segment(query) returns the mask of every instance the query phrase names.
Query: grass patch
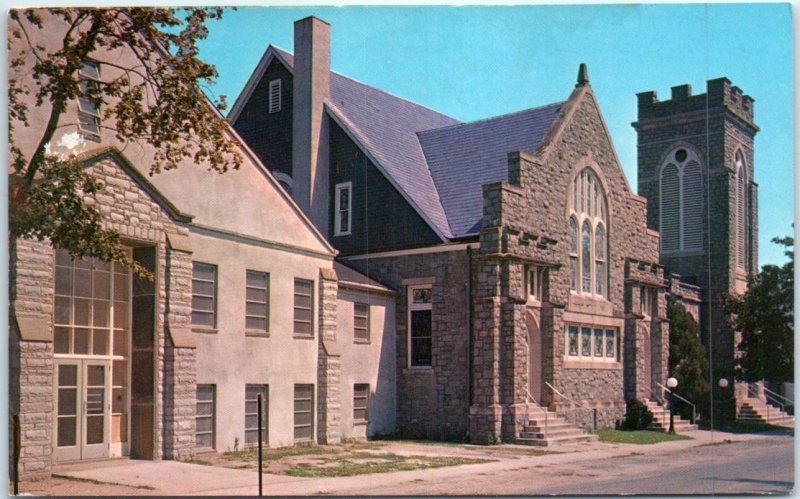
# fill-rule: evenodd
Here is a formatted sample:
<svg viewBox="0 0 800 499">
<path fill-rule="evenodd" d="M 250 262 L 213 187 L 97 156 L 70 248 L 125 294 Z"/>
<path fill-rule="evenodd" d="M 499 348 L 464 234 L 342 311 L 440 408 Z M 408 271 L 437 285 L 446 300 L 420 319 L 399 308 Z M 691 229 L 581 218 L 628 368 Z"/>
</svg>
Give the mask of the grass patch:
<svg viewBox="0 0 800 499">
<path fill-rule="evenodd" d="M 672 441 L 692 439 L 684 435 L 671 435 L 665 432 L 657 432 L 644 430 L 634 431 L 622 431 L 611 429 L 602 429 L 598 431 L 599 439 L 602 442 L 613 443 L 636 444 L 644 445 Z"/>
<path fill-rule="evenodd" d="M 447 457 L 413 456 L 401 456 L 393 454 L 355 454 L 345 457 L 336 457 L 328 459 L 322 464 L 314 464 L 300 463 L 293 466 L 286 471 L 286 475 L 297 477 L 342 477 L 376 473 L 383 473 L 424 469 L 429 469 L 466 464 L 477 464 L 494 461 L 487 459 L 474 459 Z"/>
<path fill-rule="evenodd" d="M 72 481 L 84 483 L 89 483 L 97 485 L 108 485 L 121 486 L 145 490 L 157 490 L 153 487 L 148 485 L 132 485 L 121 483 L 113 482 L 109 482 L 86 478 L 76 477 L 67 475 L 57 474 L 52 474 L 52 477 L 69 481 Z"/>
<path fill-rule="evenodd" d="M 713 430 L 737 434 L 744 434 L 768 432 L 774 432 L 787 435 L 794 435 L 794 428 L 779 426 L 769 424 L 740 421 L 726 421 L 721 425 L 718 423 L 714 425 Z M 698 421 L 699 428 L 703 430 L 711 430 L 710 421 L 706 420 Z"/>
<path fill-rule="evenodd" d="M 338 452 L 336 449 L 319 446 L 295 446 L 293 447 L 285 447 L 273 449 L 265 449 L 263 452 L 263 457 L 265 461 L 274 461 L 289 457 L 334 454 Z M 242 451 L 229 451 L 222 454 L 223 459 L 231 461 L 257 461 L 258 457 L 258 453 L 257 449 L 247 449 Z"/>
<path fill-rule="evenodd" d="M 207 466 L 213 466 L 213 463 L 209 461 L 201 459 L 194 459 L 186 461 L 185 460 L 186 463 Z"/>
</svg>

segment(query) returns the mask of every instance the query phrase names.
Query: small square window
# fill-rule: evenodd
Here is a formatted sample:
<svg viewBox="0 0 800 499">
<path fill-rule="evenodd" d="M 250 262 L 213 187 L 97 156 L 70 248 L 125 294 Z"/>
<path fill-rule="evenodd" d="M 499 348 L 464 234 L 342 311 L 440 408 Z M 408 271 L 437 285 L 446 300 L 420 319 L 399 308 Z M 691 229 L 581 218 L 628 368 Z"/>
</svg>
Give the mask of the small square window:
<svg viewBox="0 0 800 499">
<path fill-rule="evenodd" d="M 216 316 L 217 266 L 198 262 L 193 262 L 192 291 L 192 325 L 204 328 L 212 329 L 216 327 Z"/>
<path fill-rule="evenodd" d="M 305 441 L 312 440 L 314 436 L 314 389 L 313 385 L 307 384 L 296 384 L 294 387 L 294 441 Z"/>
<path fill-rule="evenodd" d="M 269 274 L 267 273 L 248 270 L 246 273 L 246 296 L 245 327 L 247 331 L 259 332 L 263 333 L 269 331 Z"/>
<path fill-rule="evenodd" d="M 245 388 L 245 446 L 252 446 L 257 445 L 259 440 L 258 397 L 261 394 L 262 404 L 262 416 L 261 425 L 263 442 L 266 443 L 268 434 L 268 409 L 269 405 L 268 396 L 269 392 L 268 385 L 247 384 Z"/>
<path fill-rule="evenodd" d="M 354 384 L 353 411 L 353 418 L 354 422 L 366 422 L 368 419 L 369 384 Z"/>
<path fill-rule="evenodd" d="M 215 449 L 215 385 L 211 384 L 198 384 L 196 390 L 196 447 L 200 449 Z"/>
<path fill-rule="evenodd" d="M 301 279 L 295 279 L 294 296 L 294 335 L 300 337 L 313 337 L 314 330 L 313 325 L 313 290 L 314 282 L 309 280 Z"/>
<path fill-rule="evenodd" d="M 370 339 L 370 308 L 368 304 L 360 303 L 354 303 L 354 341 L 358 343 L 368 343 Z"/>
</svg>

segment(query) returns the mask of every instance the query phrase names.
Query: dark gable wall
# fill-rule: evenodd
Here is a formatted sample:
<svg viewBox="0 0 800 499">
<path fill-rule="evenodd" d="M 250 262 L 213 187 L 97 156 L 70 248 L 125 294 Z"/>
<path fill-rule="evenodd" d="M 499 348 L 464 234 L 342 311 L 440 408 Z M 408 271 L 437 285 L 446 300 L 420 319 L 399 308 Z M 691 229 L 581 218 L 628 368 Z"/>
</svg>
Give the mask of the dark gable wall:
<svg viewBox="0 0 800 499">
<path fill-rule="evenodd" d="M 330 128 L 330 165 L 331 169 L 330 182 L 330 230 L 329 239 L 342 256 L 396 250 L 431 245 L 441 243 L 440 239 L 426 223 L 338 125 L 331 119 Z M 336 183 L 352 181 L 352 233 L 348 236 L 333 237 L 334 228 L 335 192 Z"/>
<path fill-rule="evenodd" d="M 233 126 L 243 139 L 270 171 L 280 171 L 292 177 L 292 75 L 277 59 L 273 59 L 249 99 Z M 277 78 L 281 78 L 282 106 L 280 112 L 270 114 L 268 110 L 269 98 L 269 82 Z"/>
</svg>

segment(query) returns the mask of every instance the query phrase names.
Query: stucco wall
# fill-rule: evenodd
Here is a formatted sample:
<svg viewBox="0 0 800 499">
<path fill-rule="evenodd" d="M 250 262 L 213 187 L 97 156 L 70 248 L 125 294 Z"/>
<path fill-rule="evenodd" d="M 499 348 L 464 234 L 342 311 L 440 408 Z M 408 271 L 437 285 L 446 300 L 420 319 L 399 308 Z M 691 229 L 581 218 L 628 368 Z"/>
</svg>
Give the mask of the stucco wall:
<svg viewBox="0 0 800 499">
<path fill-rule="evenodd" d="M 330 268 L 332 261 L 272 249 L 192 232 L 193 260 L 217 265 L 217 327 L 215 332 L 193 332 L 197 343 L 197 384 L 216 384 L 217 419 L 216 424 L 216 450 L 223 451 L 233 449 L 236 437 L 242 447 L 244 440 L 245 384 L 269 384 L 269 418 L 268 441 L 271 447 L 293 445 L 293 410 L 294 384 L 317 384 L 318 306 L 314 306 L 314 338 L 296 338 L 293 334 L 294 278 L 313 280 L 316 295 L 320 268 Z M 270 274 L 269 334 L 249 337 L 245 330 L 245 283 L 247 269 Z"/>
<path fill-rule="evenodd" d="M 340 283 L 338 306 L 338 323 L 337 342 L 341 348 L 341 430 L 343 438 L 357 438 L 394 433 L 396 426 L 396 374 L 395 361 L 396 349 L 395 326 L 395 296 L 390 294 L 371 292 L 342 288 Z M 370 343 L 358 343 L 353 340 L 353 308 L 355 302 L 370 304 Z M 362 424 L 353 425 L 353 392 L 355 384 L 370 384 L 367 428 Z"/>
</svg>

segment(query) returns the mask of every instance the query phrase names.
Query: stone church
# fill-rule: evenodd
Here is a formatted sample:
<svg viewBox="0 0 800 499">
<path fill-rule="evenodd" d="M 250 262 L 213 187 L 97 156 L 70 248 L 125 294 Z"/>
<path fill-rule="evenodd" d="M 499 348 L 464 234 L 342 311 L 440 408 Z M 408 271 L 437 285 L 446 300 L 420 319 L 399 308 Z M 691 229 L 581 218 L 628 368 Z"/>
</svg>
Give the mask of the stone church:
<svg viewBox="0 0 800 499">
<path fill-rule="evenodd" d="M 270 45 L 230 112 L 228 137 L 241 143 L 242 169 L 219 176 L 189 161 L 179 170 L 147 177 L 152 150 L 126 147 L 99 126 L 99 113 L 84 102 L 72 103 L 65 117 L 51 148 L 55 154 L 76 154 L 105 187 L 96 200 L 109 226 L 119 230 L 132 257 L 156 274 L 155 282 L 141 280 L 124 267 L 70 258 L 44 241 L 16 240 L 11 262 L 10 355 L 10 414 L 20 416 L 22 441 L 21 471 L 26 477 L 47 476 L 58 462 L 121 456 L 146 459 L 190 459 L 200 453 L 253 445 L 261 428 L 270 447 L 390 434 L 544 445 L 566 439 L 590 438 L 577 427 L 610 426 L 624 415 L 626 399 L 657 399 L 669 375 L 667 303 L 678 300 L 700 319 L 719 373 L 730 373 L 736 336 L 724 326 L 718 304 L 720 292 L 743 291 L 747 274 L 756 270 L 757 191 L 753 178 L 753 100 L 723 78 L 709 81 L 706 94 L 692 96 L 688 86 L 674 87 L 671 100 L 658 101 L 654 92 L 639 94 L 639 195 L 627 183 L 583 64 L 563 101 L 467 124 L 330 70 L 330 25 L 312 16 L 295 22 L 294 55 Z M 113 78 L 123 54 L 107 65 L 109 54 L 99 50 L 84 62 L 83 79 Z M 30 128 L 15 126 L 18 144 L 30 151 L 49 109 L 33 108 Z M 266 419 L 258 421 L 254 407 L 258 394 L 266 401 Z M 50 30 L 65 29 L 45 15 Z M 75 150 L 66 134 L 82 138 Z M 11 55 L 25 53 L 17 41 Z M 13 69 L 24 80 L 25 67 Z"/>
<path fill-rule="evenodd" d="M 668 331 L 667 300 L 681 301 L 702 323 L 705 341 L 713 346 L 715 375 L 731 377 L 735 338 L 723 321 L 719 300 L 722 293 L 744 291 L 747 273 L 756 270 L 756 187 L 753 181 L 753 100 L 724 78 L 709 81 L 706 94 L 692 96 L 688 85 L 675 87 L 670 101 L 658 101 L 654 92 L 639 94 L 639 177 L 638 196 L 625 178 L 591 87 L 586 67 L 581 64 L 576 85 L 564 101 L 466 124 L 330 70 L 330 25 L 313 17 L 295 22 L 294 55 L 270 45 L 229 114 L 232 125 L 338 251 L 338 260 L 396 291 L 397 369 L 397 422 L 400 433 L 486 442 L 540 439 L 537 422 L 548 410 L 574 424 L 611 425 L 624 414 L 626 398 L 658 399 L 667 380 Z"/>
</svg>

